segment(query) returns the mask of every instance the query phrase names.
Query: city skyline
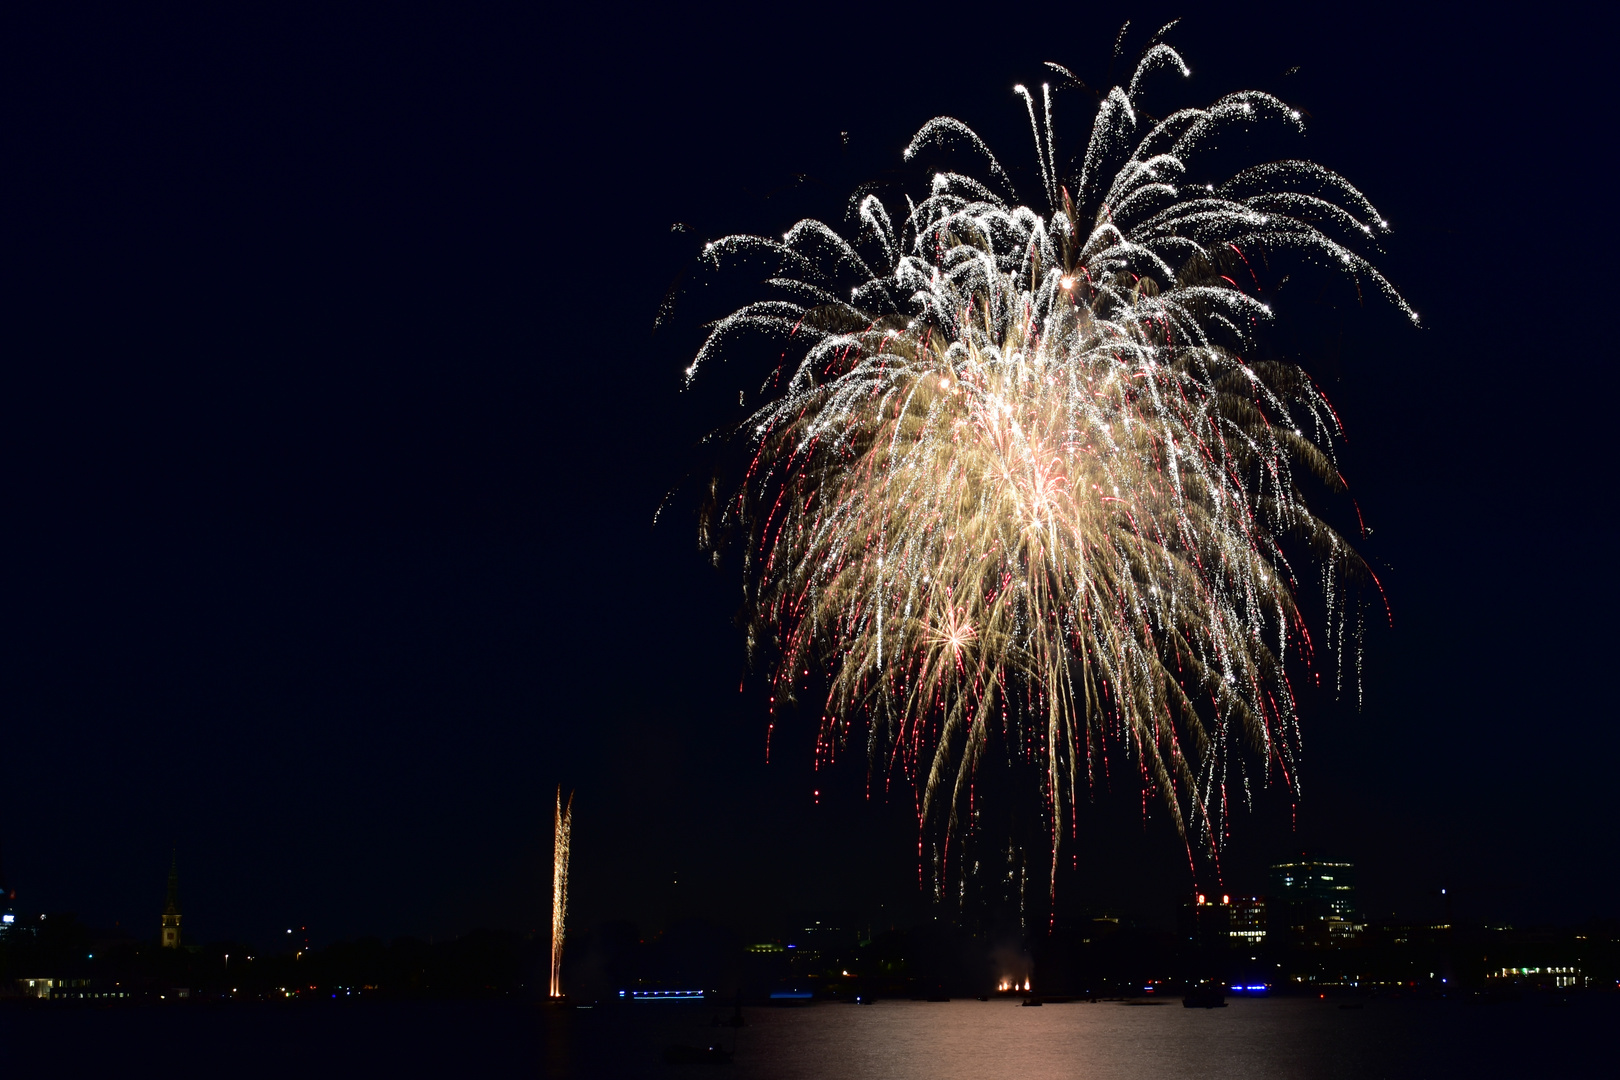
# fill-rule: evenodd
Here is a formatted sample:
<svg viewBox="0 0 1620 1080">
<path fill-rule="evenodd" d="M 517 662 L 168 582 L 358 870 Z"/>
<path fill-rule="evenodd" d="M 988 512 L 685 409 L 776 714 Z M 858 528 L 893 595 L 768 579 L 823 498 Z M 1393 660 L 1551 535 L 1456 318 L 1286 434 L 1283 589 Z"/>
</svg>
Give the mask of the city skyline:
<svg viewBox="0 0 1620 1080">
<path fill-rule="evenodd" d="M 1283 909 L 1293 904 L 1297 920 L 1319 923 L 1323 940 L 1349 938 L 1371 924 L 1435 925 L 1452 922 L 1502 930 L 1515 929 L 1468 913 L 1458 920 L 1455 898 L 1445 886 L 1432 890 L 1414 910 L 1365 909 L 1356 891 L 1356 864 L 1300 851 L 1266 868 L 1263 877 L 1228 883 L 1220 893 L 1189 891 L 1161 897 L 1143 908 L 1067 904 L 1062 911 L 1063 924 L 1071 928 L 1102 918 L 1145 930 L 1185 932 L 1188 911 L 1224 908 L 1222 937 L 1230 928 L 1234 949 L 1242 937 L 1265 939 L 1269 910 L 1274 942 Z M 317 932 L 293 917 L 294 928 L 246 938 L 216 935 L 204 941 L 180 933 L 184 910 L 179 901 L 178 848 L 171 856 L 162 900 L 152 903 L 146 917 L 119 918 L 107 923 L 83 922 L 75 905 L 48 911 L 33 905 L 0 875 L 0 934 L 14 926 L 29 933 L 52 913 L 120 941 L 153 943 L 163 949 L 197 949 L 223 941 L 246 940 L 262 951 L 304 950 L 345 940 L 380 936 L 366 930 L 345 935 Z M 769 933 L 784 941 L 793 936 L 792 926 L 837 914 L 832 921 L 866 927 L 869 935 L 885 925 L 890 929 L 916 928 L 939 922 L 939 911 L 928 904 L 890 910 L 884 905 L 843 904 L 820 907 L 800 906 L 755 913 L 728 928 L 745 936 Z M 565 859 L 552 861 L 554 891 L 550 922 L 527 931 L 529 937 L 550 942 L 549 979 L 555 989 L 563 960 L 557 929 L 567 914 Z M 655 937 L 684 922 L 713 923 L 717 913 L 672 908 L 643 928 Z M 962 932 L 1003 939 L 1010 931 L 981 918 L 959 920 Z M 570 932 L 592 934 L 615 918 L 587 923 L 567 917 Z M 558 836 L 572 830 L 571 807 L 564 806 L 556 816 Z M 1580 923 L 1530 923 L 1525 928 L 1554 925 L 1568 928 Z M 1595 915 L 1598 920 L 1620 918 L 1620 911 Z M 509 928 L 470 926 L 470 932 Z"/>
</svg>

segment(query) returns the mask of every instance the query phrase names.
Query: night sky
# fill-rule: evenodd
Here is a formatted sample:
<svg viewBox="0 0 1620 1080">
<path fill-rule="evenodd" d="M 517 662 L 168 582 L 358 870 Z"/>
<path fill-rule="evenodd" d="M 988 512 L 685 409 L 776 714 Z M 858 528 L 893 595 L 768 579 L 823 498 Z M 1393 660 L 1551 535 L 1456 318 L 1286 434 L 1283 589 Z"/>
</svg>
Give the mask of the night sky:
<svg viewBox="0 0 1620 1080">
<path fill-rule="evenodd" d="M 1021 24 L 1008 6 L 759 15 L 543 15 L 536 4 L 332 15 L 245 14 L 64 14 L 5 34 L 4 387 L 0 395 L 0 858 L 22 906 L 155 935 L 171 850 L 177 848 L 189 938 L 270 942 L 291 925 L 315 938 L 542 928 L 549 915 L 551 801 L 558 783 L 575 788 L 575 924 L 630 917 L 648 930 L 694 914 L 746 928 L 820 911 L 906 919 L 918 914 L 909 794 L 867 801 L 861 750 L 819 778 L 810 771 L 813 716 L 786 717 L 767 766 L 762 679 L 745 676 L 736 569 L 713 569 L 696 547 L 689 487 L 655 528 L 659 500 L 704 463 L 695 443 L 764 372 L 715 368 L 687 395 L 678 380 L 710 312 L 696 301 L 668 332 L 651 333 L 660 298 L 703 240 L 838 212 L 850 188 L 894 166 L 909 136 L 934 114 L 961 116 L 1011 165 L 1034 160 L 1015 82 L 1040 83 L 1049 58 L 1100 84 L 1126 15 L 1138 48 L 1161 12 L 1048 8 Z M 1305 785 L 1293 827 L 1286 798 L 1236 819 L 1223 887 L 1260 892 L 1266 863 L 1301 850 L 1356 861 L 1367 912 L 1430 918 L 1449 887 L 1461 918 L 1538 922 L 1620 915 L 1614 819 L 1612 438 L 1613 96 L 1596 44 L 1612 30 L 1553 6 L 1518 8 L 1522 22 L 1452 24 L 1413 11 L 1198 11 L 1171 38 L 1195 72 L 1178 100 L 1199 105 L 1240 87 L 1270 90 L 1307 112 L 1307 152 L 1365 190 L 1395 229 L 1380 264 L 1424 318 L 1414 331 L 1379 303 L 1342 311 L 1329 350 L 1309 360 L 1348 426 L 1345 473 L 1374 534 L 1363 547 L 1387 587 L 1395 626 L 1369 635 L 1364 704 L 1308 699 Z M 1084 852 L 1087 901 L 1162 923 L 1192 882 L 1174 830 L 1125 789 L 1102 795 Z M 1059 138 L 1087 131 L 1091 111 L 1077 96 L 1058 107 Z"/>
</svg>

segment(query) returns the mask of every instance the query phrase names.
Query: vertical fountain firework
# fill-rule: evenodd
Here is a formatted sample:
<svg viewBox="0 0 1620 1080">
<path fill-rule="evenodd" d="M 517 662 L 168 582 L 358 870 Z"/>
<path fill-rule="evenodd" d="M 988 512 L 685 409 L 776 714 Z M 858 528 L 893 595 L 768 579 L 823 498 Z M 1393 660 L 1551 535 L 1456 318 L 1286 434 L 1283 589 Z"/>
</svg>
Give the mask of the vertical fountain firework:
<svg viewBox="0 0 1620 1080">
<path fill-rule="evenodd" d="M 565 803 L 559 786 L 557 793 L 554 832 L 553 902 L 549 994 L 550 998 L 560 998 L 562 994 L 560 983 L 560 967 L 564 943 L 567 900 L 568 866 L 570 850 L 572 792 Z"/>
</svg>

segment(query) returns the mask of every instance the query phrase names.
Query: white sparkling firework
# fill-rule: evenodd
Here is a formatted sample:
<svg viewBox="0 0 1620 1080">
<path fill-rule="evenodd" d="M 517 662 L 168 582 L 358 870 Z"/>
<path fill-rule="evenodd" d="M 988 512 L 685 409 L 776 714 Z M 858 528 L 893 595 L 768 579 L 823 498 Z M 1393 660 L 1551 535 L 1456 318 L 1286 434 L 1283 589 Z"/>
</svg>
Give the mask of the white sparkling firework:
<svg viewBox="0 0 1620 1080">
<path fill-rule="evenodd" d="M 1362 194 L 1335 173 L 1303 159 L 1264 163 L 1215 177 L 1207 163 L 1216 145 L 1267 125 L 1303 131 L 1299 112 L 1268 94 L 1246 91 L 1154 120 L 1142 113 L 1141 88 L 1157 72 L 1188 72 L 1159 31 L 1127 82 L 1103 95 L 1090 140 L 1065 173 L 1054 136 L 1052 90 L 1018 88 L 1033 130 L 1044 213 L 1019 200 L 1009 176 L 976 133 L 950 117 L 924 124 L 904 156 L 969 158 L 977 175 L 937 170 L 915 202 L 859 189 L 849 203 L 849 236 L 807 219 L 777 240 L 735 235 L 706 245 L 702 264 L 765 260 L 770 295 L 717 322 L 686 373 L 762 340 L 783 357 L 762 406 L 737 431 L 752 446 L 746 479 L 705 514 L 701 539 L 711 546 L 740 533 L 754 644 L 778 657 L 772 698 L 791 698 L 814 671 L 828 685 L 820 746 L 829 754 L 863 724 L 875 771 L 901 770 L 920 785 L 919 824 L 942 844 L 974 823 L 972 782 L 992 740 L 1038 761 L 1053 865 L 1077 803 L 1097 781 L 1109 745 L 1124 750 L 1189 842 L 1214 851 L 1224 838 L 1229 786 L 1243 800 L 1252 769 L 1297 786 L 1298 708 L 1284 660 L 1291 646 L 1310 665 L 1313 645 L 1296 603 L 1297 571 L 1286 554 L 1319 560 L 1328 612 L 1327 647 L 1360 658 L 1342 627 L 1361 625 L 1352 584 L 1368 574 L 1349 544 L 1308 509 L 1300 481 L 1342 490 L 1334 454 L 1340 428 L 1330 404 L 1296 364 L 1256 358 L 1256 341 L 1274 315 L 1250 266 L 1265 258 L 1317 265 L 1372 288 L 1416 322 L 1406 302 L 1357 249 L 1388 226 Z"/>
</svg>

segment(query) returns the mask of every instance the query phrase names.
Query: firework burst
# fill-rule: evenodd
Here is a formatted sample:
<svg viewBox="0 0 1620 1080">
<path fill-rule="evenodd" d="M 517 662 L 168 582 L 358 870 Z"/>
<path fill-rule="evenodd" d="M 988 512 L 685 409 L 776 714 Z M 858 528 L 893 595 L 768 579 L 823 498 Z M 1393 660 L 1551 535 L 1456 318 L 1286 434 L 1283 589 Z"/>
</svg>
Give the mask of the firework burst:
<svg viewBox="0 0 1620 1080">
<path fill-rule="evenodd" d="M 1144 82 L 1188 70 L 1159 32 L 1124 85 L 1102 95 L 1090 140 L 1066 167 L 1057 152 L 1050 85 L 1022 96 L 1034 135 L 1042 211 L 1019 199 L 1009 176 L 980 137 L 952 118 L 930 120 L 904 152 L 908 162 L 950 155 L 973 165 L 926 176 L 927 189 L 898 198 L 867 187 L 850 199 L 848 235 L 807 219 L 777 240 L 738 235 L 707 245 L 702 264 L 765 260 L 768 296 L 715 323 L 688 371 L 761 342 L 782 356 L 762 406 L 733 435 L 748 446 L 746 474 L 735 490 L 718 490 L 700 535 L 710 547 L 734 540 L 743 551 L 752 647 L 774 658 L 773 702 L 790 699 L 816 678 L 826 686 L 820 745 L 826 755 L 863 732 L 875 773 L 903 772 L 917 784 L 919 825 L 933 840 L 935 884 L 950 873 L 949 843 L 975 827 L 974 781 L 992 748 L 1032 763 L 1053 869 L 1066 829 L 1115 748 L 1134 762 L 1144 791 L 1158 793 L 1191 848 L 1218 849 L 1231 803 L 1248 795 L 1251 777 L 1297 785 L 1298 701 L 1289 679 L 1290 655 L 1320 663 L 1296 598 L 1305 559 L 1319 568 L 1328 612 L 1327 646 L 1340 656 L 1354 644 L 1360 609 L 1350 586 L 1367 575 L 1350 545 L 1306 506 L 1305 488 L 1343 489 L 1334 454 L 1341 427 L 1328 402 L 1297 364 L 1257 358 L 1257 339 L 1273 317 L 1251 265 L 1276 258 L 1328 268 L 1417 317 L 1361 252 L 1388 228 L 1373 206 L 1339 175 L 1305 160 L 1276 161 L 1212 175 L 1217 148 L 1267 126 L 1304 131 L 1299 113 L 1267 93 L 1244 92 L 1153 120 L 1141 111 Z"/>
</svg>

